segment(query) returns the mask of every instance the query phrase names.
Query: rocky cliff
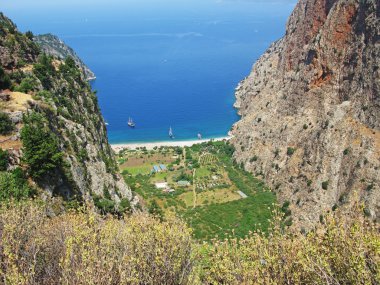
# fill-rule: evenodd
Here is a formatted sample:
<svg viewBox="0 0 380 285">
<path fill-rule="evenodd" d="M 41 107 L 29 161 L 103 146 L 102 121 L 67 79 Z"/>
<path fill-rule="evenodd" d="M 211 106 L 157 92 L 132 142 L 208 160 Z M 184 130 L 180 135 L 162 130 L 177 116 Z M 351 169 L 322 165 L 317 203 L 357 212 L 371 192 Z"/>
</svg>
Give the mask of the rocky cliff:
<svg viewBox="0 0 380 285">
<path fill-rule="evenodd" d="M 35 43 L 31 33 L 21 34 L 9 19 L 0 13 L 0 89 L 6 89 L 0 92 L 0 111 L 13 121 L 13 131 L 6 134 L 0 135 L 0 148 L 8 151 L 10 155 L 8 169 L 20 166 L 31 174 L 37 187 L 52 195 L 60 195 L 68 199 L 75 197 L 89 199 L 103 197 L 118 202 L 124 198 L 132 200 L 132 193 L 117 172 L 117 168 L 113 153 L 107 139 L 106 128 L 98 106 L 96 95 L 91 89 L 82 70 L 70 56 L 65 61 L 59 57 L 49 56 L 43 53 Z M 27 125 L 30 137 L 22 136 L 22 131 Z M 35 168 L 39 168 L 39 172 L 31 168 L 32 163 Z M 39 133 L 33 139 L 34 133 Z"/>
<path fill-rule="evenodd" d="M 42 35 L 38 35 L 33 37 L 33 39 L 40 47 L 45 54 L 51 55 L 64 61 L 68 57 L 72 57 L 76 63 L 76 64 L 82 71 L 84 75 L 87 80 L 93 80 L 96 78 L 95 75 L 88 67 L 78 56 L 73 49 L 63 42 L 61 39 L 54 35 L 50 34 L 46 34 Z"/>
<path fill-rule="evenodd" d="M 310 228 L 327 211 L 345 207 L 353 193 L 357 193 L 365 203 L 365 213 L 373 218 L 379 219 L 380 201 L 380 19 L 380 1 L 373 0 L 300 0 L 287 23 L 286 36 L 272 44 L 263 56 L 256 62 L 250 75 L 239 84 L 236 93 L 236 106 L 243 118 L 232 128 L 234 137 L 232 141 L 236 148 L 235 156 L 238 162 L 243 163 L 247 170 L 262 176 L 277 194 L 281 202 L 290 201 L 294 224 Z"/>
</svg>

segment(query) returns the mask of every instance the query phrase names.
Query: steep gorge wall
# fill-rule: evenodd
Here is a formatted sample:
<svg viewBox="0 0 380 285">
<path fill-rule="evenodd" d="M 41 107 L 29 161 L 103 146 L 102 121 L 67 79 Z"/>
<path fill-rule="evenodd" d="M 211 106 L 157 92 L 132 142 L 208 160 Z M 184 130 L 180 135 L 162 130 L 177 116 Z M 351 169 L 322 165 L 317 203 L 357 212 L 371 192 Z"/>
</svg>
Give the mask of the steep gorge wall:
<svg viewBox="0 0 380 285">
<path fill-rule="evenodd" d="M 243 163 L 247 170 L 262 176 L 278 195 L 280 202 L 290 201 L 294 224 L 308 227 L 312 226 L 324 212 L 344 206 L 355 192 L 365 201 L 365 213 L 379 219 L 380 201 L 380 20 L 380 2 L 375 0 L 300 0 L 288 21 L 286 36 L 273 44 L 254 66 L 250 75 L 240 83 L 236 93 L 236 106 L 243 118 L 233 127 L 234 138 L 232 142 L 236 148 L 235 156 L 238 162 Z"/>
<path fill-rule="evenodd" d="M 64 154 L 64 164 L 62 168 L 43 178 L 38 184 L 44 190 L 52 194 L 58 194 L 69 199 L 77 195 L 89 199 L 95 195 L 102 197 L 105 193 L 113 200 L 117 202 L 124 198 L 132 199 L 132 192 L 119 174 L 113 152 L 108 142 L 105 124 L 99 108 L 96 95 L 86 81 L 87 77 L 80 67 L 75 66 L 75 61 L 63 61 L 58 58 L 52 59 L 43 55 L 39 48 L 33 41 L 32 36 L 18 32 L 16 26 L 0 12 L 0 63 L 2 68 L 11 79 L 12 83 L 11 89 L 26 89 L 20 92 L 12 92 L 8 90 L 0 99 L 0 111 L 8 113 L 16 125 L 15 131 L 7 136 L 0 137 L 0 147 L 8 151 L 11 155 L 11 167 L 20 165 L 22 154 L 22 143 L 20 139 L 20 131 L 23 126 L 22 118 L 26 113 L 36 112 L 42 114 L 46 119 L 46 127 L 57 137 L 60 151 Z"/>
</svg>

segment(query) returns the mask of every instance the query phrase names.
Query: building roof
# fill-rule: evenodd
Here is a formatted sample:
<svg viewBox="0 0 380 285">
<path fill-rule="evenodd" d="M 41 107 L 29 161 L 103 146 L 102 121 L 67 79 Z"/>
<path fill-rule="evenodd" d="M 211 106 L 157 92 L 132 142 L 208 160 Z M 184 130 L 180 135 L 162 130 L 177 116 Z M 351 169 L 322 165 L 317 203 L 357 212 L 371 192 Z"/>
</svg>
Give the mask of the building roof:
<svg viewBox="0 0 380 285">
<path fill-rule="evenodd" d="M 188 181 L 179 181 L 176 183 L 180 186 L 186 186 L 190 185 L 190 182 Z"/>
<path fill-rule="evenodd" d="M 158 189 L 164 189 L 168 188 L 168 183 L 166 182 L 157 182 L 156 184 L 155 182 L 155 187 Z"/>
</svg>

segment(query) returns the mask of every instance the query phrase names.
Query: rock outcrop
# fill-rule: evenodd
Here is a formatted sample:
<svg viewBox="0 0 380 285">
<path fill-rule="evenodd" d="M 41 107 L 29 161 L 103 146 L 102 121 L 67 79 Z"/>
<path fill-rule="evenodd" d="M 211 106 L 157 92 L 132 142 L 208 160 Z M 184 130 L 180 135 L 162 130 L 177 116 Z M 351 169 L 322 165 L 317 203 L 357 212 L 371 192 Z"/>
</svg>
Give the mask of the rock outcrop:
<svg viewBox="0 0 380 285">
<path fill-rule="evenodd" d="M 75 51 L 59 38 L 57 36 L 50 34 L 45 34 L 43 35 L 38 35 L 33 38 L 34 42 L 36 42 L 45 53 L 53 56 L 62 60 L 66 59 L 69 56 L 73 58 L 77 65 L 82 71 L 87 81 L 88 80 L 93 80 L 96 78 L 94 74 L 75 52 Z"/>
<path fill-rule="evenodd" d="M 54 173 L 38 181 L 38 186 L 50 194 L 60 195 L 68 199 L 78 196 L 88 199 L 105 196 L 117 202 L 124 198 L 132 199 L 132 192 L 119 174 L 114 155 L 108 142 L 105 124 L 98 105 L 96 94 L 92 91 L 80 66 L 76 66 L 76 62 L 70 58 L 64 61 L 60 58 L 45 55 L 39 48 L 33 40 L 33 36 L 18 32 L 16 26 L 0 12 L 0 66 L 7 79 L 11 84 L 10 89 L 3 92 L 5 100 L 0 101 L 1 111 L 7 113 L 16 126 L 15 131 L 7 136 L 0 136 L 0 148 L 7 149 L 11 156 L 11 162 L 20 163 L 23 147 L 19 134 L 23 126 L 22 116 L 34 112 L 41 114 L 46 118 L 46 126 L 49 130 L 57 138 L 60 150 L 63 154 L 64 165 Z"/>
<path fill-rule="evenodd" d="M 236 105 L 242 117 L 232 130 L 234 137 L 232 141 L 236 148 L 235 156 L 238 162 L 244 164 L 245 168 L 257 175 L 261 175 L 277 194 L 281 202 L 290 201 L 294 224 L 309 228 L 328 210 L 347 207 L 351 198 L 356 192 L 365 203 L 365 213 L 375 219 L 380 217 L 380 32 L 380 2 L 376 0 L 300 0 L 288 21 L 286 34 L 283 38 L 271 45 L 264 55 L 256 62 L 250 75 L 238 85 L 236 96 Z"/>
</svg>

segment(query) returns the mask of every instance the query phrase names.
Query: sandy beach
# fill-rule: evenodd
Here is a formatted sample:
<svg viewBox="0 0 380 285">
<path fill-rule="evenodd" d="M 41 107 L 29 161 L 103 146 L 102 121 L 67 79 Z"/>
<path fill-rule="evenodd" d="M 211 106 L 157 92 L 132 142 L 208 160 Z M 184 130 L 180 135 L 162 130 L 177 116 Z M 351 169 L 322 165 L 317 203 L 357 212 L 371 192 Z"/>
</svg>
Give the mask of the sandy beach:
<svg viewBox="0 0 380 285">
<path fill-rule="evenodd" d="M 233 137 L 229 136 L 217 138 L 209 139 L 195 140 L 177 141 L 174 140 L 170 141 L 154 142 L 142 143 L 136 143 L 116 144 L 112 144 L 111 146 L 114 151 L 117 152 L 124 149 L 129 149 L 131 150 L 143 147 L 147 148 L 149 150 L 153 149 L 155 147 L 160 147 L 164 146 L 171 147 L 175 147 L 180 146 L 178 147 L 193 146 L 191 145 L 212 141 L 218 141 L 229 140 Z"/>
</svg>

